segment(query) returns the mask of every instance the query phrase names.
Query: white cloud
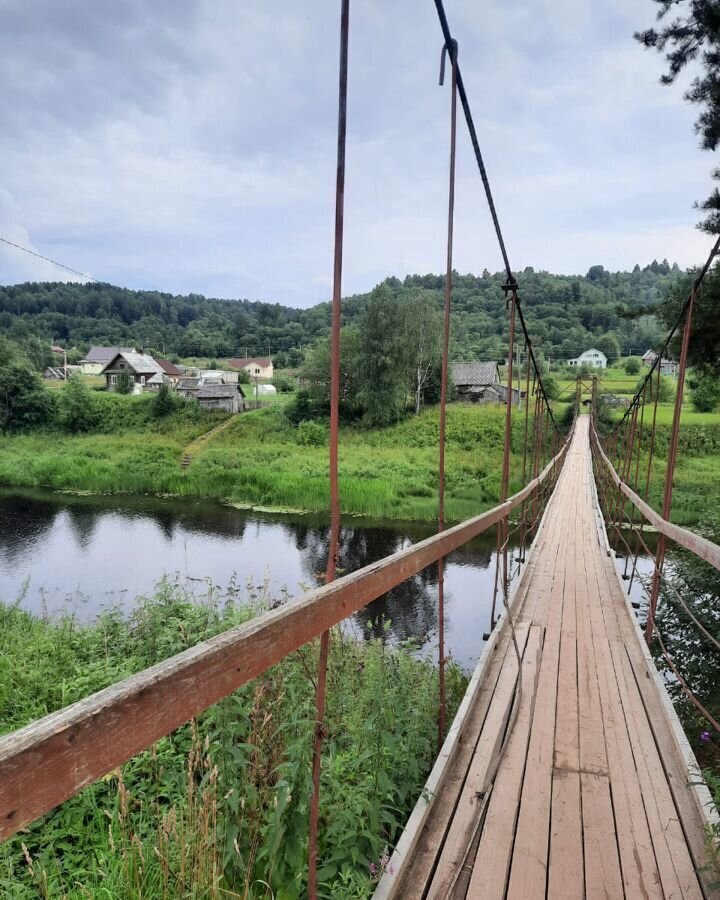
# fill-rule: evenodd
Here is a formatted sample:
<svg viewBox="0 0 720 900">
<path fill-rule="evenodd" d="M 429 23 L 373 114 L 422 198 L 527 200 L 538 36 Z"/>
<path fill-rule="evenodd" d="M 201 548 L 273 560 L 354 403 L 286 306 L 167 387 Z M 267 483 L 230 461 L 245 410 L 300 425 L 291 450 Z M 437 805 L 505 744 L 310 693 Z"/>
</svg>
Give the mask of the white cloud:
<svg viewBox="0 0 720 900">
<path fill-rule="evenodd" d="M 0 4 L 0 75 L 7 86 L 0 113 L 9 124 L 0 135 L 0 225 L 3 235 L 119 284 L 307 304 L 329 298 L 334 201 L 338 10 L 322 2 L 265 4 L 224 0 L 192 0 L 152 4 L 121 0 L 111 8 L 81 0 L 58 5 L 46 0 L 7 0 Z M 701 257 L 706 241 L 694 228 L 693 201 L 707 194 L 711 157 L 698 151 L 691 125 L 696 112 L 681 100 L 681 86 L 666 90 L 656 84 L 662 62 L 632 41 L 632 31 L 651 23 L 653 10 L 644 0 L 515 0 L 478 12 L 476 0 L 447 0 L 448 15 L 460 41 L 461 63 L 513 264 L 577 273 L 597 262 L 616 269 L 666 256 L 686 266 Z M 386 275 L 443 269 L 447 191 L 449 88 L 436 85 L 442 40 L 432 3 L 370 1 L 352 6 L 351 23 L 345 274 L 346 293 L 366 289 Z M 499 268 L 499 255 L 461 116 L 456 224 L 456 267 L 465 272 Z M 0 281 L 64 277 L 49 265 L 0 248 Z"/>
</svg>

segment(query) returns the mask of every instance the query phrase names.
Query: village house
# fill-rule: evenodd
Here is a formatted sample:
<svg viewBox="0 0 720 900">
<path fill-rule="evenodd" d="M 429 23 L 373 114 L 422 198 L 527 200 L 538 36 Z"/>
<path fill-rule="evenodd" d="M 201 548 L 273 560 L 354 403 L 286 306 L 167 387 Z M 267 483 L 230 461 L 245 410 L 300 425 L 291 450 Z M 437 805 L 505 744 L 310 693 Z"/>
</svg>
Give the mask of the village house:
<svg viewBox="0 0 720 900">
<path fill-rule="evenodd" d="M 106 385 L 108 390 L 113 391 L 117 389 L 119 379 L 122 374 L 127 373 L 130 377 L 133 384 L 133 393 L 142 393 L 145 389 L 156 390 L 164 383 L 164 373 L 159 364 L 150 356 L 132 351 L 120 351 L 105 365 L 100 374 L 106 378 Z"/>
<path fill-rule="evenodd" d="M 186 376 L 179 379 L 176 383 L 175 388 L 178 394 L 186 398 L 192 396 L 199 387 L 200 385 L 200 377 L 186 377 Z"/>
<path fill-rule="evenodd" d="M 105 367 L 120 353 L 132 353 L 136 352 L 134 347 L 111 347 L 93 346 L 89 350 L 84 359 L 80 361 L 80 366 L 82 374 L 87 375 L 100 375 Z"/>
<path fill-rule="evenodd" d="M 245 395 L 240 384 L 208 384 L 201 386 L 190 395 L 195 397 L 202 408 L 209 409 L 221 409 L 233 413 L 237 413 L 245 410 Z"/>
<path fill-rule="evenodd" d="M 47 380 L 66 380 L 75 374 L 79 374 L 81 370 L 79 365 L 70 365 L 66 366 L 48 366 L 43 372 L 43 378 Z"/>
<path fill-rule="evenodd" d="M 451 364 L 451 376 L 457 392 L 458 399 L 474 403 L 498 403 L 505 400 L 503 394 L 504 389 L 500 382 L 499 369 L 497 362 L 490 361 L 480 362 L 464 362 Z"/>
<path fill-rule="evenodd" d="M 274 368 L 271 358 L 247 358 L 232 358 L 227 362 L 231 369 L 240 370 L 244 370 L 250 375 L 251 379 L 271 380 L 273 378 Z"/>
<path fill-rule="evenodd" d="M 607 358 L 605 354 L 596 348 L 590 348 L 575 358 L 567 360 L 567 365 L 575 367 L 581 367 L 585 365 L 596 368 L 607 368 Z"/>
<path fill-rule="evenodd" d="M 661 358 L 660 369 L 662 375 L 673 377 L 677 374 L 677 363 L 669 359 Z M 658 356 L 657 352 L 651 349 L 646 350 L 641 359 L 644 366 L 651 367 L 655 362 Z"/>
<path fill-rule="evenodd" d="M 175 386 L 182 376 L 183 374 L 181 370 L 173 363 L 169 360 L 165 359 L 155 359 L 155 361 L 160 367 L 171 385 Z"/>
</svg>

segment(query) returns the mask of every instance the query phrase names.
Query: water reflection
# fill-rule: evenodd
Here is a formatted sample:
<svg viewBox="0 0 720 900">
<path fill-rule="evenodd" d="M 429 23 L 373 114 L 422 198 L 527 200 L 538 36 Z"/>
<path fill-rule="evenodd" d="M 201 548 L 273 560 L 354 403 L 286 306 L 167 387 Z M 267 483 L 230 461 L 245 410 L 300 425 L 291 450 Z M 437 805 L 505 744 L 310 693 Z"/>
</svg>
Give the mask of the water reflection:
<svg viewBox="0 0 720 900">
<path fill-rule="evenodd" d="M 128 610 L 137 596 L 148 593 L 165 573 L 226 585 L 234 578 L 241 583 L 265 584 L 270 595 L 293 594 L 322 583 L 328 556 L 329 525 L 323 516 L 283 517 L 263 516 L 212 502 L 141 497 L 107 497 L 64 495 L 36 491 L 0 493 L 0 598 L 7 603 L 19 598 L 24 606 L 38 613 L 71 608 L 88 620 L 104 608 L 119 604 Z M 483 646 L 482 634 L 488 629 L 494 577 L 495 536 L 493 532 L 471 542 L 448 558 L 446 570 L 446 641 L 451 655 L 466 667 L 474 666 Z M 384 595 L 352 618 L 358 635 L 385 636 L 395 642 L 409 640 L 434 651 L 437 638 L 437 569 L 432 565 Z M 433 525 L 348 519 L 342 530 L 339 571 L 349 573 L 433 534 Z"/>
</svg>

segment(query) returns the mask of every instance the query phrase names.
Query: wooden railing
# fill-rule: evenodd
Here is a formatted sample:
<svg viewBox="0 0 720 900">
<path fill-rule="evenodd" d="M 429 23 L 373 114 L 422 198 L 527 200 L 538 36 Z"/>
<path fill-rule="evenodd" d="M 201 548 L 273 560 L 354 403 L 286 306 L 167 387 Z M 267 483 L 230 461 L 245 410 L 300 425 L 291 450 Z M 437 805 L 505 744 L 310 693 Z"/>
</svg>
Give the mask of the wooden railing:
<svg viewBox="0 0 720 900">
<path fill-rule="evenodd" d="M 594 450 L 599 458 L 604 464 L 612 482 L 624 496 L 628 498 L 649 524 L 653 526 L 657 531 L 711 565 L 716 569 L 720 571 L 720 547 L 695 532 L 672 523 L 657 512 L 622 480 L 604 450 L 598 435 L 593 417 L 591 432 Z"/>
<path fill-rule="evenodd" d="M 285 605 L 200 644 L 0 739 L 0 840 L 5 839 L 185 723 L 277 663 L 292 652 L 334 626 L 407 579 L 506 518 L 558 472 L 569 444 L 569 438 L 539 476 L 503 503 L 486 512 L 295 599 Z"/>
</svg>

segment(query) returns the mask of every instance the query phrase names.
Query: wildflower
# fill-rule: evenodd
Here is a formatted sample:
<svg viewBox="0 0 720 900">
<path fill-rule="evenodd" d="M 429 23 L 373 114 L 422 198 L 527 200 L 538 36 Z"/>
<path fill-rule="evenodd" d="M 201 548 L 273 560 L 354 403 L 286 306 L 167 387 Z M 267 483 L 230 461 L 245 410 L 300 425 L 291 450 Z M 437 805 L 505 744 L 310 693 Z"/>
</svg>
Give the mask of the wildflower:
<svg viewBox="0 0 720 900">
<path fill-rule="evenodd" d="M 710 740 L 710 734 L 708 731 L 705 731 L 701 732 L 700 737 L 701 741 L 705 742 L 709 742 Z"/>
</svg>

